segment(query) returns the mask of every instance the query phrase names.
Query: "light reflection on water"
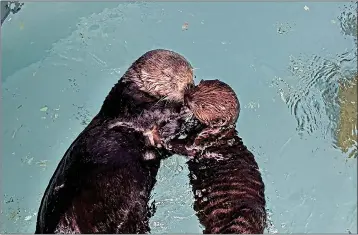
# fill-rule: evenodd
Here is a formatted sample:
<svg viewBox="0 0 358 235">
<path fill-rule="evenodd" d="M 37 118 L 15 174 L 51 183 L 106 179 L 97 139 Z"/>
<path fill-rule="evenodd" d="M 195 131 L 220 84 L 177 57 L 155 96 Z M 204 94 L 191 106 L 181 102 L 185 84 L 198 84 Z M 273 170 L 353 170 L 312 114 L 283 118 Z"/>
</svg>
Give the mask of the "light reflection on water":
<svg viewBox="0 0 358 235">
<path fill-rule="evenodd" d="M 345 64 L 353 65 L 358 63 L 353 50 L 329 59 L 314 55 L 313 58 L 307 58 L 303 56 L 298 58 L 291 57 L 289 68 L 291 75 L 285 79 L 278 77 L 274 79 L 273 83 L 279 90 L 283 100 L 288 106 L 292 115 L 296 118 L 297 124 L 296 129 L 301 136 L 306 134 L 309 135 L 317 131 L 321 131 L 321 137 L 326 139 L 326 135 L 332 135 L 335 139 L 337 134 L 340 135 L 339 142 L 333 145 L 339 145 L 347 141 L 353 145 L 356 139 L 356 134 L 350 134 L 356 130 L 355 122 L 356 123 L 357 110 L 355 105 L 357 95 L 356 90 L 356 68 L 345 68 Z M 351 110 L 348 116 L 344 110 L 347 105 L 342 105 L 342 103 L 351 103 Z M 352 123 L 350 129 L 337 126 L 346 126 L 346 122 Z M 351 139 L 346 141 L 341 140 L 343 137 Z M 347 133 L 342 135 L 342 131 Z M 348 132 L 350 133 L 347 137 Z"/>
<path fill-rule="evenodd" d="M 2 160 L 3 197 L 1 209 L 1 231 L 32 233 L 40 200 L 47 183 L 65 150 L 97 111 L 109 90 L 133 60 L 147 50 L 160 47 L 171 48 L 185 55 L 193 64 L 199 79 L 219 78 L 231 85 L 239 95 L 243 108 L 238 124 L 239 133 L 257 158 L 265 182 L 269 216 L 268 233 L 331 232 L 344 232 L 348 229 L 353 232 L 357 229 L 356 202 L 356 159 L 348 159 L 357 155 L 357 38 L 356 9 L 354 3 L 229 3 L 132 3 L 90 3 L 84 9 L 82 3 L 27 3 L 19 13 L 3 26 L 2 37 L 3 58 L 2 84 L 3 138 Z M 153 193 L 157 211 L 151 221 L 152 233 L 200 233 L 201 228 L 192 209 L 192 195 L 185 158 L 176 156 L 163 162 L 158 177 L 158 183 Z M 54 20 L 55 25 L 43 21 L 43 17 Z M 187 30 L 181 29 L 187 21 Z M 310 10 L 303 9 L 306 4 Z"/>
</svg>

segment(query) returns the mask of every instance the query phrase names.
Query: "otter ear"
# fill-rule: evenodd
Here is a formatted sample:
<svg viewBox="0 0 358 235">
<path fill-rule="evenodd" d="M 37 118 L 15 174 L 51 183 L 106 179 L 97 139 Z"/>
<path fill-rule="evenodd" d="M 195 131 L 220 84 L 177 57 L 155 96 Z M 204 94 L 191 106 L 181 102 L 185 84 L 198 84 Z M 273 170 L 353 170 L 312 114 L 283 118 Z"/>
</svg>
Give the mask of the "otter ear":
<svg viewBox="0 0 358 235">
<path fill-rule="evenodd" d="M 200 84 L 205 81 L 202 79 L 199 81 L 199 85 Z"/>
</svg>

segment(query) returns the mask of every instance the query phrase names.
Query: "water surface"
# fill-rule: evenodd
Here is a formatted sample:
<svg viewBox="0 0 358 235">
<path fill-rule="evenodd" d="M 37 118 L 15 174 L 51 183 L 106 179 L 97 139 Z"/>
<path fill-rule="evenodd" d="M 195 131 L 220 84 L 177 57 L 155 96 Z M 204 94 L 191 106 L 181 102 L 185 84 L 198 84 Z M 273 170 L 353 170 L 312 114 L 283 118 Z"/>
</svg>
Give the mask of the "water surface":
<svg viewBox="0 0 358 235">
<path fill-rule="evenodd" d="M 344 233 L 357 231 L 357 104 L 357 41 L 356 6 L 352 3 L 271 3 L 247 2 L 215 3 L 117 3 L 113 2 L 89 3 L 72 2 L 60 3 L 25 3 L 19 14 L 10 15 L 2 27 L 2 86 L 1 90 L 2 112 L 2 181 L 1 232 L 34 233 L 36 215 L 42 195 L 59 161 L 70 144 L 98 111 L 106 95 L 132 62 L 146 51 L 157 48 L 172 49 L 184 55 L 196 69 L 197 80 L 218 78 L 232 86 L 240 99 L 242 109 L 237 128 L 245 143 L 257 158 L 266 186 L 267 207 L 270 217 L 267 233 Z M 163 162 L 153 196 L 158 209 L 151 221 L 152 233 L 200 233 L 201 229 L 192 208 L 192 195 L 184 157 L 176 156 Z"/>
</svg>

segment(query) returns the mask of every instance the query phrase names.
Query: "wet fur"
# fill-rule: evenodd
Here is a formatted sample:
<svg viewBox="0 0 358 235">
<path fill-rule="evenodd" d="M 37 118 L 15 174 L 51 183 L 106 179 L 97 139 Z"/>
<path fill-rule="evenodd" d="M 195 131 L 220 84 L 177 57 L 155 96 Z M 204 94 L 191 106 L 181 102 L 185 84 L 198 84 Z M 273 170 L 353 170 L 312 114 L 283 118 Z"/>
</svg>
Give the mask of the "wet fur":
<svg viewBox="0 0 358 235">
<path fill-rule="evenodd" d="M 220 234 L 224 233 L 239 234 L 262 234 L 266 225 L 266 216 L 265 186 L 254 155 L 248 150 L 235 130 L 235 123 L 239 117 L 240 107 L 238 99 L 234 91 L 226 84 L 217 80 L 203 81 L 196 87 L 186 92 L 184 98 L 187 105 L 197 119 L 207 125 L 201 127 L 199 134 L 191 133 L 184 139 L 175 139 L 164 145 L 172 152 L 190 157 L 188 163 L 190 181 L 195 198 L 194 207 L 200 222 L 205 228 L 203 232 L 209 234 Z"/>
<path fill-rule="evenodd" d="M 41 202 L 38 215 L 35 233 L 146 233 L 150 231 L 148 222 L 151 212 L 148 202 L 150 198 L 150 193 L 156 181 L 156 177 L 160 164 L 160 159 L 170 156 L 167 151 L 154 148 L 148 145 L 142 132 L 126 126 L 115 126 L 109 129 L 109 125 L 119 121 L 128 122 L 137 117 L 139 122 L 146 122 L 145 115 L 140 118 L 144 110 L 159 125 L 164 125 L 164 129 L 171 131 L 177 131 L 177 122 L 161 124 L 161 120 L 167 119 L 163 116 L 174 113 L 179 113 L 182 95 L 176 94 L 170 90 L 166 97 L 169 102 L 163 101 L 160 93 L 165 90 L 146 91 L 148 83 L 144 84 L 140 77 L 143 71 L 138 68 L 150 61 L 151 66 L 171 67 L 175 58 L 165 60 L 165 57 L 155 56 L 149 52 L 137 60 L 134 64 L 112 89 L 106 98 L 100 111 L 70 146 L 61 160 L 47 187 Z M 172 82 L 178 83 L 177 91 L 181 93 L 188 81 L 180 81 L 180 77 L 172 77 L 167 86 Z M 148 151 L 152 151 L 156 157 L 151 160 L 146 160 L 145 155 Z M 179 76 L 186 68 L 177 71 Z M 153 64 L 153 57 L 158 60 Z M 168 89 L 162 85 L 161 89 Z"/>
<path fill-rule="evenodd" d="M 226 126 L 234 124 L 237 120 L 240 110 L 240 104 L 238 99 L 235 93 L 229 85 L 216 79 L 217 80 L 201 80 L 199 84 L 191 89 L 187 89 L 185 92 L 184 99 L 185 103 L 194 114 L 196 118 L 200 120 L 203 123 L 211 127 L 218 126 Z"/>
<path fill-rule="evenodd" d="M 264 191 L 265 187 L 256 161 L 254 156 L 243 143 L 241 138 L 238 137 L 235 129 L 229 129 L 206 138 L 196 139 L 196 144 L 193 146 L 188 145 L 187 140 L 172 140 L 170 144 L 172 152 L 183 155 L 191 156 L 188 162 L 190 182 L 192 186 L 192 190 L 195 196 L 194 207 L 200 222 L 206 228 L 202 233 L 211 234 L 225 234 L 229 233 L 234 234 L 262 234 L 266 225 L 266 212 L 265 208 L 266 204 Z M 189 152 L 185 145 L 191 147 Z"/>
</svg>

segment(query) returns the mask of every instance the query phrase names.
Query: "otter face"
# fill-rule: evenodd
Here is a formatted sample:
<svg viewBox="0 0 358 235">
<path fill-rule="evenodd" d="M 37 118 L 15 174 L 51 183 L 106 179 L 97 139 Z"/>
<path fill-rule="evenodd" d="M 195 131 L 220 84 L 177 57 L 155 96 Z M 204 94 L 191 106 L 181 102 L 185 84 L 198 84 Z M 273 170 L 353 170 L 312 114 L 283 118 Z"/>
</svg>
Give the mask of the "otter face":
<svg viewBox="0 0 358 235">
<path fill-rule="evenodd" d="M 126 73 L 126 78 L 133 81 L 138 85 L 139 89 L 159 99 L 164 99 L 183 102 L 185 89 L 189 84 L 194 84 L 193 75 L 193 69 L 189 62 L 181 55 L 172 51 L 161 49 L 149 51 L 136 60 Z"/>
<path fill-rule="evenodd" d="M 239 101 L 234 91 L 226 84 L 218 80 L 202 80 L 195 88 L 187 89 L 184 95 L 184 103 L 193 113 L 196 118 L 203 123 L 209 126 L 222 126 L 233 125 L 237 121 L 239 114 L 240 110 L 240 106 Z"/>
</svg>

